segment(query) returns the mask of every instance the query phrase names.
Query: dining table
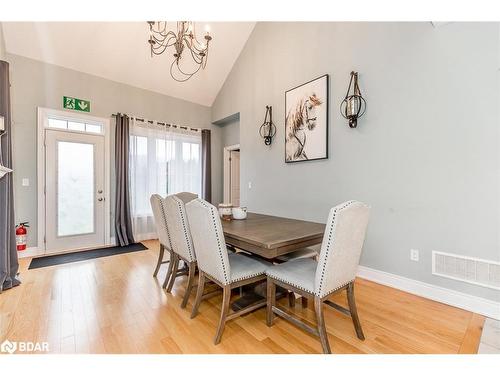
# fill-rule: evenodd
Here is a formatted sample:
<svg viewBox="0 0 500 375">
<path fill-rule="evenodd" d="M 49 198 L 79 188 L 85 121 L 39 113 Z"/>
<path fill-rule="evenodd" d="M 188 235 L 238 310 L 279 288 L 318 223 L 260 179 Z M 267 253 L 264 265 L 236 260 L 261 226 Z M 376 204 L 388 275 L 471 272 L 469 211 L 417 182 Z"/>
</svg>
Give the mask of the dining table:
<svg viewBox="0 0 500 375">
<path fill-rule="evenodd" d="M 265 259 L 271 262 L 276 262 L 278 257 L 321 243 L 325 229 L 325 224 L 295 219 L 262 214 L 249 212 L 246 218 L 241 220 L 222 220 L 222 226 L 226 243 L 230 248 L 239 249 Z M 236 301 L 232 305 L 233 310 L 237 310 L 265 297 L 265 291 L 256 287 L 252 291 L 246 290 L 244 294 Z"/>
</svg>

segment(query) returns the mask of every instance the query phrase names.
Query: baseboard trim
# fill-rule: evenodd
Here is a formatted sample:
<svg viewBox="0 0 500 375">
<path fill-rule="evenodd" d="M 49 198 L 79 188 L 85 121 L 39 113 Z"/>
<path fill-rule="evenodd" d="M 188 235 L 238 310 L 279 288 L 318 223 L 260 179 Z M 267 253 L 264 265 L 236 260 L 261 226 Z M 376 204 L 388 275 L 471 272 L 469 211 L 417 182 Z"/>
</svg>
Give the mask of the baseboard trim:
<svg viewBox="0 0 500 375">
<path fill-rule="evenodd" d="M 152 232 L 150 233 L 146 233 L 139 235 L 134 235 L 134 240 L 137 242 L 148 240 L 157 239 L 158 237 L 157 233 L 156 232 Z"/>
<path fill-rule="evenodd" d="M 35 257 L 43 254 L 43 251 L 37 247 L 28 247 L 26 250 L 20 251 L 17 252 L 18 256 L 18 258 L 24 258 Z"/>
<path fill-rule="evenodd" d="M 432 300 L 443 303 L 495 319 L 500 321 L 500 302 L 490 300 L 449 289 L 418 281 L 382 271 L 377 270 L 363 266 L 359 266 L 357 276 L 361 278 L 394 288 Z"/>
</svg>

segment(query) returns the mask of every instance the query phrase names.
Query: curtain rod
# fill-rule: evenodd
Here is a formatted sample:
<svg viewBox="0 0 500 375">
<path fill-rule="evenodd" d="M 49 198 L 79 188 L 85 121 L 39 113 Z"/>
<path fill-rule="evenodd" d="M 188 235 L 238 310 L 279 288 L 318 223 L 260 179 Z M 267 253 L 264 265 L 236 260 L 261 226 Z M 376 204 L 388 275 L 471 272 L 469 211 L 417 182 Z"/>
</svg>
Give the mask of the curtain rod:
<svg viewBox="0 0 500 375">
<path fill-rule="evenodd" d="M 198 128 L 194 128 L 186 126 L 181 126 L 164 122 L 149 120 L 146 119 L 133 116 L 129 116 L 125 114 L 124 115 L 128 117 L 144 123 L 148 123 L 152 124 L 156 122 L 156 124 L 169 127 L 177 128 L 185 130 L 189 130 L 197 132 L 202 130 Z M 112 117 L 116 117 L 118 115 L 116 114 L 112 114 Z"/>
</svg>

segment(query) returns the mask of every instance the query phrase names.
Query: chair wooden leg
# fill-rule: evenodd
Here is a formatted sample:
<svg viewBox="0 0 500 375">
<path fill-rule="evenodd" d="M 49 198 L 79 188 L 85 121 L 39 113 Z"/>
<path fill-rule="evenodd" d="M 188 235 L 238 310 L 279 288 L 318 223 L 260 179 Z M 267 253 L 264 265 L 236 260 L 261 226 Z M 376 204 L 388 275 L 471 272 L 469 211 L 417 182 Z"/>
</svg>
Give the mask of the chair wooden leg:
<svg viewBox="0 0 500 375">
<path fill-rule="evenodd" d="M 220 318 L 214 342 L 215 345 L 219 344 L 224 330 L 227 316 L 229 312 L 230 305 L 231 289 L 229 285 L 227 285 L 223 287 L 223 298 Z"/>
<path fill-rule="evenodd" d="M 302 308 L 306 309 L 307 307 L 308 309 L 308 299 L 306 297 L 302 296 L 301 298 L 301 302 Z"/>
<path fill-rule="evenodd" d="M 173 285 L 177 276 L 178 267 L 179 263 L 179 257 L 174 253 L 172 253 L 172 258 L 174 258 L 170 261 L 173 263 L 171 275 L 170 280 L 167 287 L 167 292 L 171 292 Z"/>
<path fill-rule="evenodd" d="M 194 277 L 195 279 L 196 263 L 191 261 L 188 265 L 189 271 L 188 278 L 188 282 L 186 288 L 185 294 L 183 300 L 181 304 L 181 308 L 185 308 L 189 299 L 193 287 Z"/>
<path fill-rule="evenodd" d="M 318 331 L 322 347 L 325 354 L 331 354 L 331 351 L 326 330 L 323 312 L 323 304 L 320 297 L 314 297 L 314 302 L 315 308 L 318 327 Z"/>
<path fill-rule="evenodd" d="M 205 277 L 204 273 L 200 270 L 199 275 L 197 291 L 196 297 L 191 315 L 191 319 L 192 319 L 197 316 L 199 307 L 202 300 L 204 289 L 205 281 Z"/>
<path fill-rule="evenodd" d="M 171 252 L 169 252 L 169 264 L 165 277 L 165 279 L 162 286 L 164 290 L 166 288 L 170 280 L 171 274 L 172 276 L 172 271 L 174 260 L 174 254 Z"/>
<path fill-rule="evenodd" d="M 289 306 L 289 307 L 294 308 L 295 306 L 295 296 L 294 292 L 290 291 L 288 292 Z"/>
<path fill-rule="evenodd" d="M 351 315 L 352 320 L 354 325 L 357 337 L 361 340 L 365 339 L 362 328 L 360 322 L 355 301 L 354 288 L 354 282 L 352 282 L 348 285 L 347 290 L 347 296 L 349 308 Z"/>
<path fill-rule="evenodd" d="M 159 255 L 156 267 L 153 274 L 153 277 L 156 277 L 159 271 L 161 265 L 163 261 L 164 253 L 165 250 L 163 245 L 160 243 Z"/>
<path fill-rule="evenodd" d="M 274 315 L 273 311 L 272 310 L 273 306 L 275 306 L 276 302 L 276 286 L 271 278 L 267 277 L 267 305 L 266 320 L 267 326 L 271 327 L 273 325 Z"/>
</svg>

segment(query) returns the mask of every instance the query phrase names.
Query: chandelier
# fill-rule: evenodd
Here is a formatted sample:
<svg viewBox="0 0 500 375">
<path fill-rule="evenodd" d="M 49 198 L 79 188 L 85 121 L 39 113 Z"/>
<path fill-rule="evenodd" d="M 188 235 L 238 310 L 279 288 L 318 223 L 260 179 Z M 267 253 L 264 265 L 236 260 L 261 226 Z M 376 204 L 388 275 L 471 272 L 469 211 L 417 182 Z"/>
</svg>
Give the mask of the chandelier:
<svg viewBox="0 0 500 375">
<path fill-rule="evenodd" d="M 212 39 L 207 30 L 204 38 L 205 42 L 201 42 L 196 38 L 195 26 L 194 22 L 186 21 L 177 22 L 177 31 L 167 30 L 167 21 L 148 21 L 150 33 L 149 40 L 151 55 L 159 55 L 166 51 L 168 47 L 174 46 L 175 49 L 174 58 L 170 67 L 170 74 L 175 81 L 184 82 L 188 80 L 202 68 L 204 69 L 207 63 L 209 43 Z M 181 59 L 186 55 L 191 57 L 191 63 Z"/>
</svg>

